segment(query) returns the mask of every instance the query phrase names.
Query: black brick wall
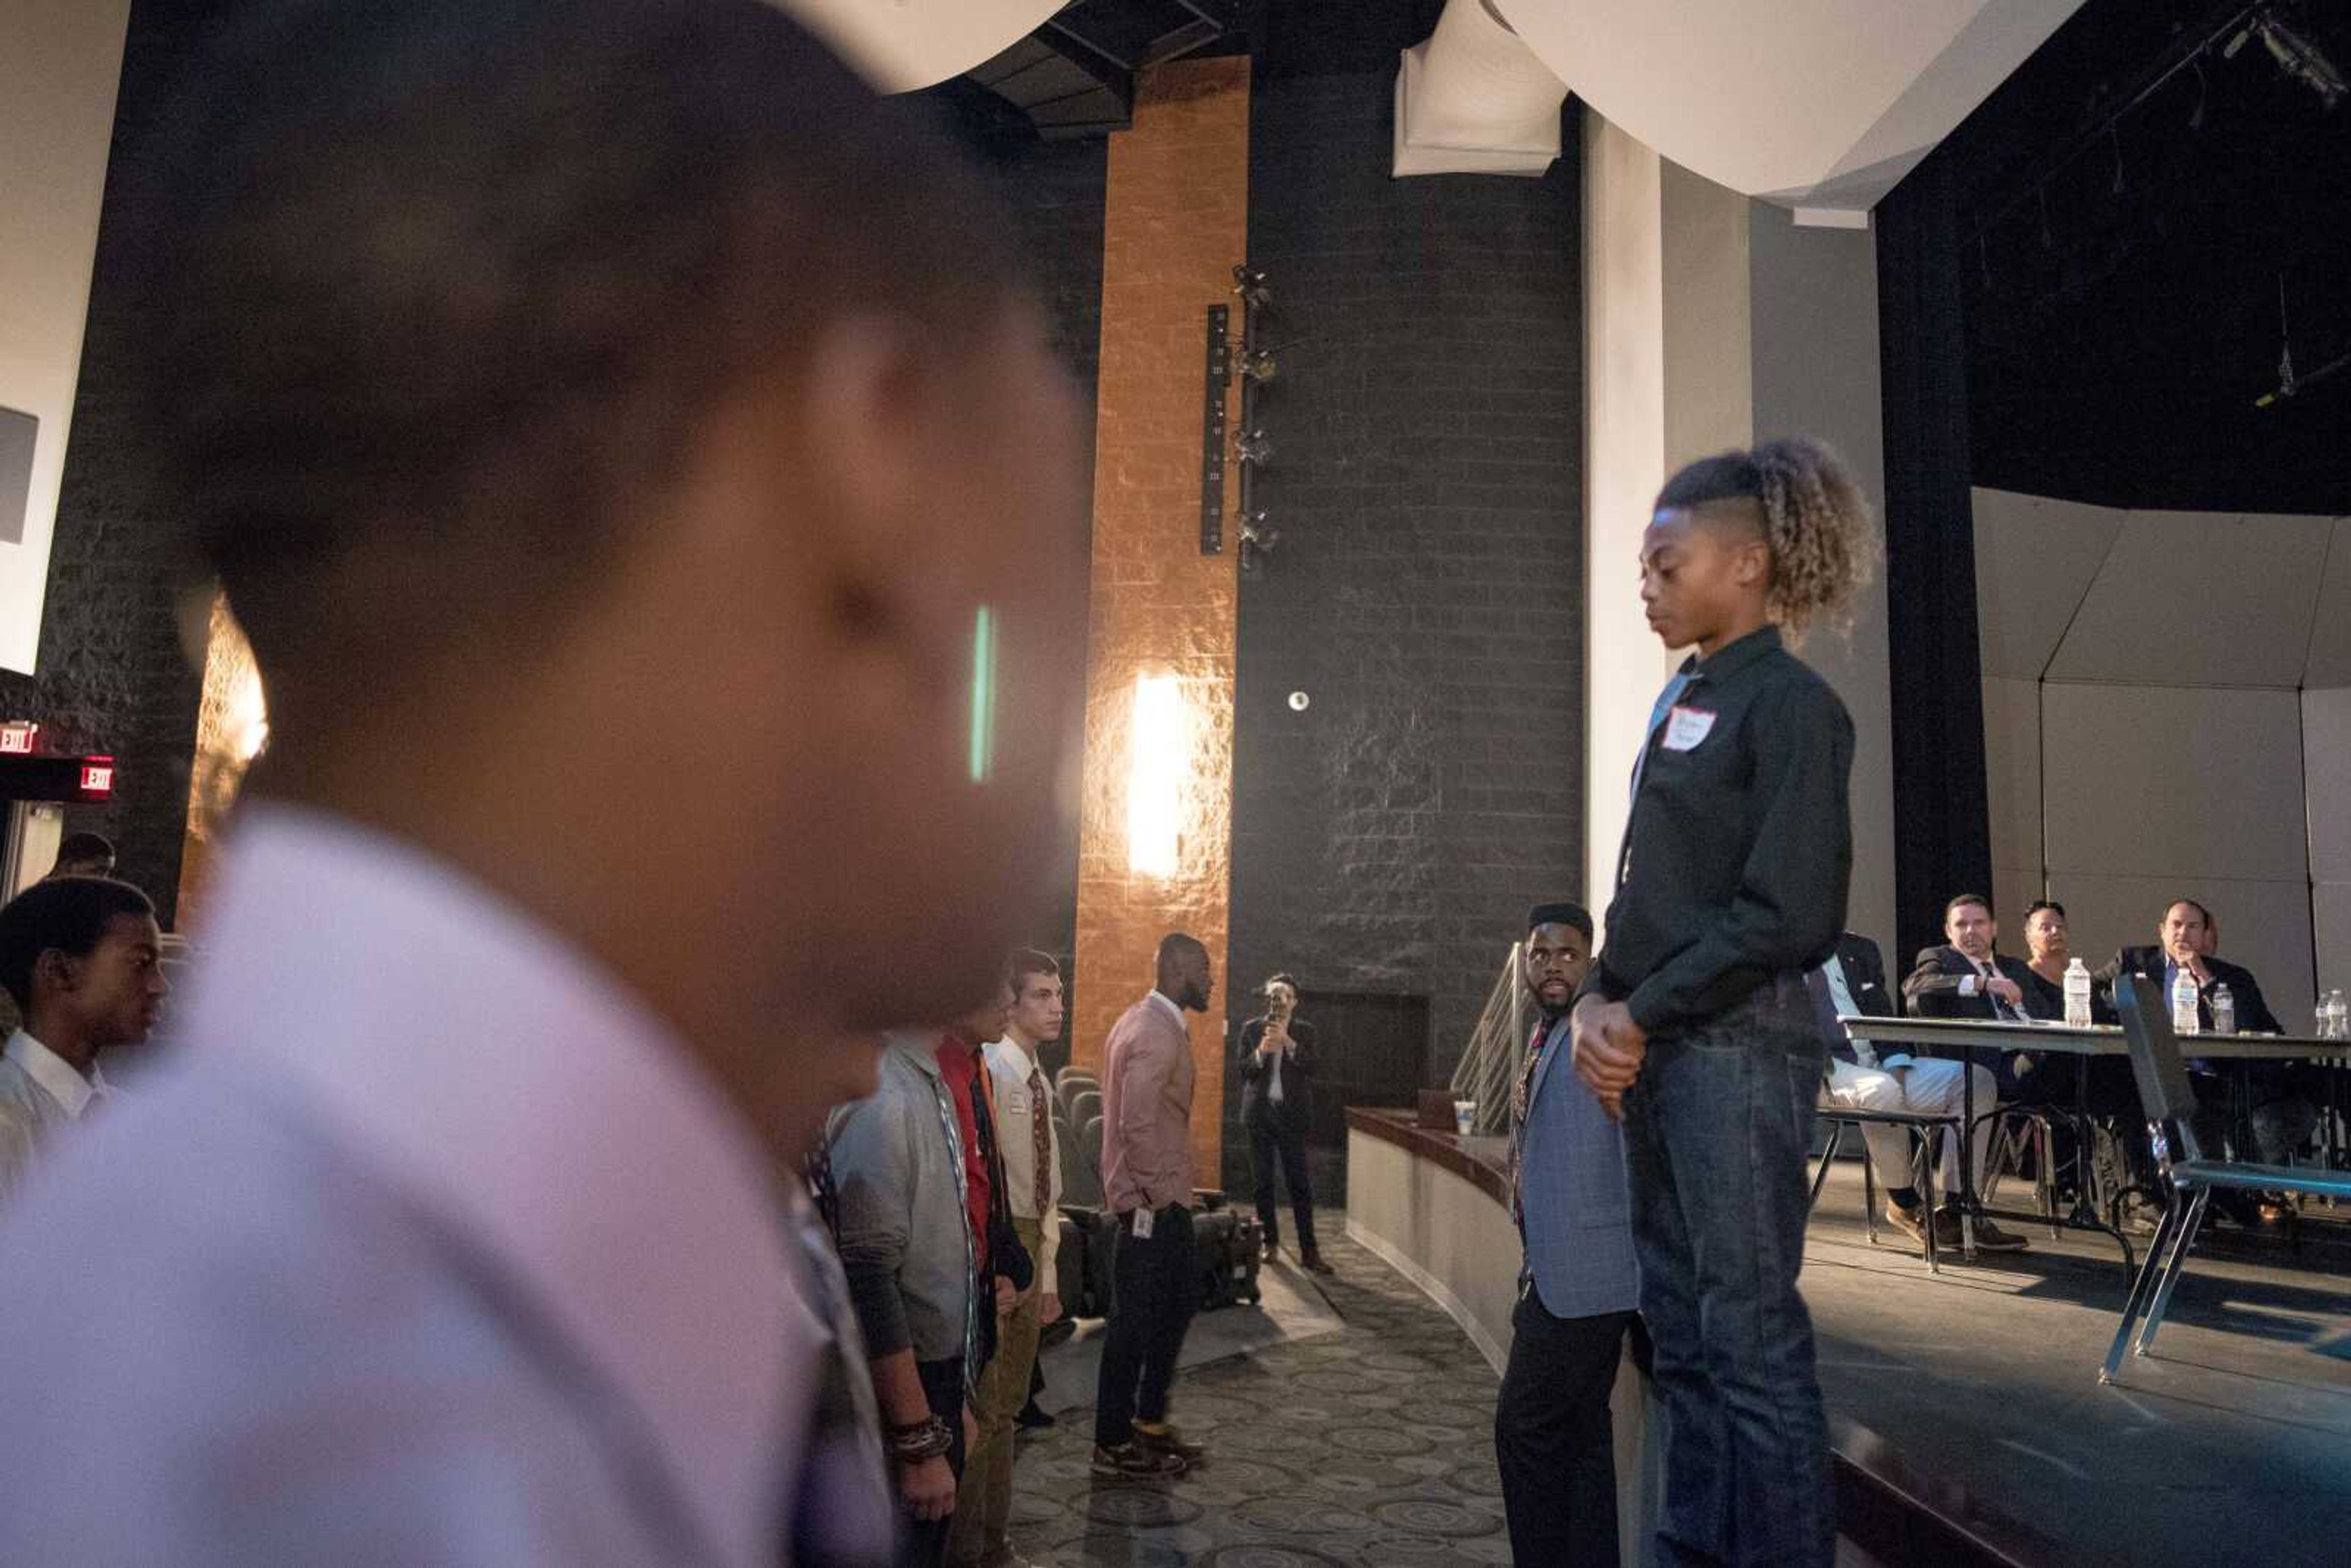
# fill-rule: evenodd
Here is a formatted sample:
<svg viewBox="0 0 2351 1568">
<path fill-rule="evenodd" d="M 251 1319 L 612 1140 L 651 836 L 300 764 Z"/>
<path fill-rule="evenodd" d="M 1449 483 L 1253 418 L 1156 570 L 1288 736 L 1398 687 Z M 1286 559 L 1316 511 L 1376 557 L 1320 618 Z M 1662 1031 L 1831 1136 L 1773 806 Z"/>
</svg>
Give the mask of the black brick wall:
<svg viewBox="0 0 2351 1568">
<path fill-rule="evenodd" d="M 154 896 L 169 926 L 176 900 L 201 679 L 202 610 L 192 648 L 182 643 L 175 521 L 143 506 L 123 471 L 128 439 L 109 356 L 123 351 L 123 335 L 109 329 L 120 307 L 120 225 L 117 201 L 125 145 L 134 145 L 172 70 L 221 1 L 141 0 L 133 5 L 93 276 L 91 307 L 62 483 L 36 677 L 0 671 L 0 717 L 31 717 L 44 724 L 47 749 L 111 753 L 118 758 L 117 797 L 107 805 L 68 807 L 67 828 L 103 832 L 119 845 L 119 873 Z"/>
<path fill-rule="evenodd" d="M 1583 876 L 1583 392 L 1579 136 L 1570 122 L 1562 161 L 1541 181 L 1495 177 L 1390 178 L 1393 63 L 1377 72 L 1330 77 L 1259 72 L 1252 107 L 1250 259 L 1269 274 L 1276 303 L 1264 337 L 1284 350 L 1261 419 L 1276 450 L 1256 493 L 1283 538 L 1269 565 L 1242 587 L 1235 768 L 1232 1017 L 1254 1011 L 1244 990 L 1278 967 L 1296 971 L 1305 988 L 1426 995 L 1432 1025 L 1425 1082 L 1442 1082 L 1456 1061 L 1530 903 L 1580 894 Z M 1228 1130 L 1228 1181 L 1245 1171 L 1245 1141 Z M 1238 1069 L 1228 1067 L 1228 1106 L 1238 1108 Z M 1293 689 L 1312 699 L 1302 715 L 1287 706 Z"/>
</svg>

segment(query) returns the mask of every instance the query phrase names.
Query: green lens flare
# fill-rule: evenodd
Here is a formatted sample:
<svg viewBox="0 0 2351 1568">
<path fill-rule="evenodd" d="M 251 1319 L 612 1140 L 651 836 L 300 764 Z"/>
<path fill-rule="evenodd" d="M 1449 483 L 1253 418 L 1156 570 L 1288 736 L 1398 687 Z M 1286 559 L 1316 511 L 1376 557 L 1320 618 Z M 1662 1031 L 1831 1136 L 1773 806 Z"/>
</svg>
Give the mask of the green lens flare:
<svg viewBox="0 0 2351 1568">
<path fill-rule="evenodd" d="M 986 783 L 993 774 L 998 641 L 994 612 L 986 605 L 977 611 L 974 636 L 969 741 L 969 772 L 973 783 Z"/>
</svg>

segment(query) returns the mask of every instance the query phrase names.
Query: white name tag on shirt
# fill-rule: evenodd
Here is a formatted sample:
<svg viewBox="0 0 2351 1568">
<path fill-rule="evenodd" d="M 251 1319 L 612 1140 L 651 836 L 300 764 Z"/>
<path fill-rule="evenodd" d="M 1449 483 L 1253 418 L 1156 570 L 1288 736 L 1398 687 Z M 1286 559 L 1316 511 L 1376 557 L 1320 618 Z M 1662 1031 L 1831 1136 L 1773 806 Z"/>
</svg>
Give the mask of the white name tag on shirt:
<svg viewBox="0 0 2351 1568">
<path fill-rule="evenodd" d="M 1147 1240 L 1152 1237 L 1155 1219 L 1154 1211 L 1147 1207 L 1140 1207 L 1133 1212 L 1133 1234 L 1138 1240 Z"/>
<path fill-rule="evenodd" d="M 1002 1107 L 1006 1112 L 1026 1115 L 1030 1108 L 1028 1093 L 1025 1089 L 1003 1091 Z"/>
<path fill-rule="evenodd" d="M 1679 752 L 1692 750 L 1706 738 L 1716 722 L 1717 715 L 1711 711 L 1677 706 L 1670 710 L 1662 745 L 1667 750 Z"/>
</svg>

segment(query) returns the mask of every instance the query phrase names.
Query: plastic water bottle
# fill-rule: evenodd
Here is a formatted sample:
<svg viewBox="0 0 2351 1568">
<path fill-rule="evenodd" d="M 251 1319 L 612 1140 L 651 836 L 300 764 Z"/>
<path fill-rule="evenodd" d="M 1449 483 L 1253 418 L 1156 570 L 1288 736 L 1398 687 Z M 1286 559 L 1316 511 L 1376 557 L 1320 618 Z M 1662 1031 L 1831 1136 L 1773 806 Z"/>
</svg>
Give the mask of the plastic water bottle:
<svg viewBox="0 0 2351 1568">
<path fill-rule="evenodd" d="M 2236 1031 L 2235 1007 L 2232 993 L 2224 982 L 2215 987 L 2211 999 L 2211 1009 L 2213 1019 L 2213 1032 L 2221 1035 L 2233 1035 Z"/>
<path fill-rule="evenodd" d="M 2064 1019 L 2068 1027 L 2087 1028 L 2092 1022 L 2092 977 L 2081 957 L 2074 957 L 2064 975 Z"/>
<path fill-rule="evenodd" d="M 2199 992 L 2190 970 L 2183 967 L 2177 971 L 2170 993 L 2172 1025 L 2177 1035 L 2192 1035 L 2200 1032 L 2199 1004 Z"/>
</svg>

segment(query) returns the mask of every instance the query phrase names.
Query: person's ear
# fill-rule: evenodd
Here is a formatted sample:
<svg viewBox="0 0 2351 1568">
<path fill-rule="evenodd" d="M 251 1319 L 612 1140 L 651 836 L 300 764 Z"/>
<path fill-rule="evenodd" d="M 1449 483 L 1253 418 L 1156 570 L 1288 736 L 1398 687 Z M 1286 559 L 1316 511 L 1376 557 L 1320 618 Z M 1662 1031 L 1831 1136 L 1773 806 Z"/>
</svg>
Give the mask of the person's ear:
<svg viewBox="0 0 2351 1568">
<path fill-rule="evenodd" d="M 34 967 L 34 990 L 37 993 L 45 989 L 53 992 L 69 992 L 78 988 L 80 977 L 80 967 L 74 957 L 62 949 L 53 947 L 43 950 L 36 960 Z"/>
</svg>

